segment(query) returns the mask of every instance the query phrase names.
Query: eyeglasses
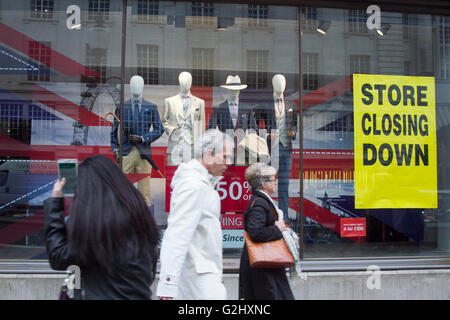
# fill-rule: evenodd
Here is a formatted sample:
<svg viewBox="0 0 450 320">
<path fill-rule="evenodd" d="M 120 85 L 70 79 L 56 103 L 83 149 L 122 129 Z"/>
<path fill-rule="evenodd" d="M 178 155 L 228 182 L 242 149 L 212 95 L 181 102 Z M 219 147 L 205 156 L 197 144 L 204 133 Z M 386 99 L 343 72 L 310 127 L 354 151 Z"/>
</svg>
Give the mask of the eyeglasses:
<svg viewBox="0 0 450 320">
<path fill-rule="evenodd" d="M 275 182 L 279 181 L 276 179 L 271 180 L 265 181 L 268 182 Z"/>
</svg>

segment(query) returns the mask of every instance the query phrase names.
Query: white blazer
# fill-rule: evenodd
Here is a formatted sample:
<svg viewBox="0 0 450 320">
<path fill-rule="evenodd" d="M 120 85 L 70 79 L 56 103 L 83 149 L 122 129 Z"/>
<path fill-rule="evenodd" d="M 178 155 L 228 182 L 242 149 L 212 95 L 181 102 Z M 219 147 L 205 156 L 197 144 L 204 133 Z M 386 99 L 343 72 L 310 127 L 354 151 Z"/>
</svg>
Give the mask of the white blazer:
<svg viewBox="0 0 450 320">
<path fill-rule="evenodd" d="M 194 96 L 189 92 L 188 94 L 191 101 L 190 106 L 185 114 L 184 112 L 182 98 L 181 99 L 182 92 L 176 95 L 165 99 L 164 110 L 162 118 L 162 123 L 165 131 L 169 137 L 167 152 L 169 165 L 176 165 L 180 163 L 171 158 L 174 153 L 181 154 L 178 149 L 186 148 L 191 153 L 188 159 L 191 160 L 193 156 L 192 154 L 193 150 L 194 140 L 205 131 L 205 104 L 204 100 Z M 174 141 L 170 138 L 172 133 L 176 129 L 181 129 L 181 134 L 178 140 Z"/>
<path fill-rule="evenodd" d="M 222 282 L 223 265 L 222 254 L 222 234 L 220 220 L 220 198 L 214 186 L 218 179 L 210 175 L 206 169 L 197 160 L 193 159 L 189 162 L 180 164 L 171 183 L 172 191 L 170 212 L 168 218 L 168 227 L 164 235 L 161 247 L 160 259 L 161 269 L 156 295 L 160 297 L 173 297 L 177 299 L 226 299 L 226 290 Z"/>
</svg>

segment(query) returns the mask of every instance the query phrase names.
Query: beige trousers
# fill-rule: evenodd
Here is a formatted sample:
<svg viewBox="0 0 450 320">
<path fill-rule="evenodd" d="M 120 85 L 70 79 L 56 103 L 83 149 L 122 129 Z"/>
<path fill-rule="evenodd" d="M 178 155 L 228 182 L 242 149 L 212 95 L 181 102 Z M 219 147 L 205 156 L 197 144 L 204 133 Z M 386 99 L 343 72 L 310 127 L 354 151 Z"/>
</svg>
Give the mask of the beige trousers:
<svg viewBox="0 0 450 320">
<path fill-rule="evenodd" d="M 147 206 L 150 206 L 150 176 L 152 169 L 151 165 L 145 160 L 141 159 L 138 149 L 136 147 L 132 147 L 131 151 L 127 156 L 123 156 L 122 165 L 123 172 L 126 174 L 131 174 L 135 173 L 138 174 L 149 174 L 149 176 L 145 178 L 138 181 L 137 184 L 137 188 L 141 193 L 143 195 L 146 202 Z"/>
</svg>

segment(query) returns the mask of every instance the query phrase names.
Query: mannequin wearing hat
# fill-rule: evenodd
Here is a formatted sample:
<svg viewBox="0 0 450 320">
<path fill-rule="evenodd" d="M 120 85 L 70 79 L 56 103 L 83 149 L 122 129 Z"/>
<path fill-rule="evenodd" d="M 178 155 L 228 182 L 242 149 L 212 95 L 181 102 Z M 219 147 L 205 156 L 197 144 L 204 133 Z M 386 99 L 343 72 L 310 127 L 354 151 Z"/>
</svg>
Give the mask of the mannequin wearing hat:
<svg viewBox="0 0 450 320">
<path fill-rule="evenodd" d="M 240 91 L 246 88 L 247 84 L 242 84 L 239 75 L 232 76 L 230 74 L 227 78 L 225 85 L 221 85 L 221 87 L 227 89 L 227 99 L 219 105 L 214 107 L 211 117 L 208 123 L 207 129 L 216 128 L 225 133 L 236 136 L 235 146 L 237 147 L 239 143 L 244 137 L 247 130 L 252 129 L 256 131 L 257 127 L 252 107 L 247 104 L 240 103 L 239 98 Z M 235 156 L 238 154 L 235 151 Z"/>
<path fill-rule="evenodd" d="M 180 92 L 176 95 L 165 99 L 164 108 L 162 119 L 163 126 L 165 131 L 169 137 L 167 152 L 168 156 L 168 165 L 177 165 L 181 163 L 190 161 L 193 157 L 193 150 L 195 138 L 202 134 L 205 129 L 205 101 L 192 95 L 190 91 L 192 83 L 192 75 L 188 72 L 181 72 L 178 79 L 179 81 Z"/>
<path fill-rule="evenodd" d="M 264 120 L 265 128 L 268 134 L 268 146 L 271 153 L 271 163 L 276 169 L 278 166 L 278 207 L 284 212 L 284 220 L 288 220 L 289 181 L 292 159 L 292 141 L 295 140 L 297 129 L 297 120 L 296 105 L 293 103 L 284 99 L 284 93 L 286 86 L 286 80 L 283 75 L 277 74 L 272 78 L 273 94 L 273 98 L 262 102 L 258 106 L 255 110 L 256 123 L 260 124 L 261 119 Z"/>
</svg>

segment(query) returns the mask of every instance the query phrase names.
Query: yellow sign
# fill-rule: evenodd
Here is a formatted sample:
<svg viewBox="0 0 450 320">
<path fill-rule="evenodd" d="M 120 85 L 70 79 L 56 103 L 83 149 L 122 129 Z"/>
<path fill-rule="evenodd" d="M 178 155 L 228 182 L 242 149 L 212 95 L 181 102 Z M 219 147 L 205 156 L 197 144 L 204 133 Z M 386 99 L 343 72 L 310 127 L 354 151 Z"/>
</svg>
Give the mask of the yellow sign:
<svg viewBox="0 0 450 320">
<path fill-rule="evenodd" d="M 393 208 L 437 208 L 437 174 L 435 96 L 435 81 L 433 77 L 419 77 L 353 74 L 354 108 L 354 157 L 355 209 Z"/>
</svg>

